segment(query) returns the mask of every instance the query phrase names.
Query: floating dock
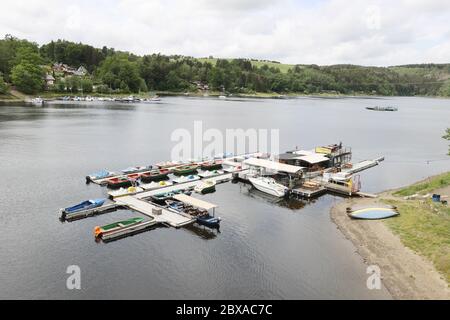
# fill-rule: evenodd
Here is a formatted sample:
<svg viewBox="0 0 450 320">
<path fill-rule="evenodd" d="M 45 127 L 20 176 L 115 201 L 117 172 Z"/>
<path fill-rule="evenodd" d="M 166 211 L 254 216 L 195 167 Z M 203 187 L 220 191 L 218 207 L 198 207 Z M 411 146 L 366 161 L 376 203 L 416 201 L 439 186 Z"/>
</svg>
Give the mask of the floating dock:
<svg viewBox="0 0 450 320">
<path fill-rule="evenodd" d="M 294 188 L 290 190 L 290 195 L 295 198 L 304 199 L 309 199 L 317 197 L 327 192 L 326 188 L 322 186 L 319 187 L 315 189 L 309 189 L 300 187 L 298 188 Z"/>
<path fill-rule="evenodd" d="M 168 210 L 167 209 L 136 197 L 130 196 L 125 196 L 117 199 L 116 201 L 121 205 L 126 206 L 131 209 L 139 212 L 151 218 L 156 222 L 161 223 L 177 228 L 193 223 L 195 219 L 186 217 Z"/>
</svg>

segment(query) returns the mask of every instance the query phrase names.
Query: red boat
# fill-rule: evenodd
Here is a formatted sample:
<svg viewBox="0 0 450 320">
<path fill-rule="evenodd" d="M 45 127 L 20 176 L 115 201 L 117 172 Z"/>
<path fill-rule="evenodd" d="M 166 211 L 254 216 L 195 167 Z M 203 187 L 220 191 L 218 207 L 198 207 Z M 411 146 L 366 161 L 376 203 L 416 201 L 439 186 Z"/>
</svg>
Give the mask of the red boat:
<svg viewBox="0 0 450 320">
<path fill-rule="evenodd" d="M 219 160 L 214 160 L 216 161 L 206 162 L 202 163 L 201 165 L 201 169 L 204 170 L 217 170 L 222 168 L 222 165 L 223 161 Z"/>
<path fill-rule="evenodd" d="M 135 174 L 129 174 L 128 173 L 127 178 L 131 180 L 136 180 L 140 178 L 141 174 L 137 173 L 133 173 Z"/>
<path fill-rule="evenodd" d="M 145 182 L 158 181 L 167 179 L 168 174 L 171 172 L 169 169 L 158 169 L 160 170 L 155 170 L 141 174 L 141 181 Z"/>
<path fill-rule="evenodd" d="M 132 181 L 127 177 L 115 177 L 117 178 L 112 178 L 107 180 L 107 186 L 110 188 L 114 188 L 127 187 L 132 185 Z"/>
</svg>

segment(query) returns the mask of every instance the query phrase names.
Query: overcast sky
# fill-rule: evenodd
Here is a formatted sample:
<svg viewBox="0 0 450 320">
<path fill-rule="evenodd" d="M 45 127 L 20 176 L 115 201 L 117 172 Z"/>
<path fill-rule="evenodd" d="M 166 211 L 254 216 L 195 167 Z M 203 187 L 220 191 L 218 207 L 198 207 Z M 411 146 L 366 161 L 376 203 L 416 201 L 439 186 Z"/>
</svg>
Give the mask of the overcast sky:
<svg viewBox="0 0 450 320">
<path fill-rule="evenodd" d="M 53 0 L 1 0 L 0 35 L 11 34 L 17 37 L 30 39 L 40 44 L 60 38 L 89 44 L 99 47 L 104 45 L 141 54 L 149 53 L 178 54 L 200 57 L 212 55 L 216 57 L 239 57 L 277 60 L 285 63 L 316 64 L 330 64 L 345 63 L 382 66 L 411 63 L 450 63 L 450 0 L 349 1 L 345 0 L 280 0 L 276 1 L 262 0 L 125 0 L 75 1 Z"/>
</svg>

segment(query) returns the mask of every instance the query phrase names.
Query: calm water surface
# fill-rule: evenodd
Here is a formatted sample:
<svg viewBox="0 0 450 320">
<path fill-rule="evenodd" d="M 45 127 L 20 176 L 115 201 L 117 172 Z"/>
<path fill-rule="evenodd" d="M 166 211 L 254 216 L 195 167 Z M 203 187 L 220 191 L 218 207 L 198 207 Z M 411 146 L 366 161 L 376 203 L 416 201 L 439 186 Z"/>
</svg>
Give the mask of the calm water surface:
<svg viewBox="0 0 450 320">
<path fill-rule="evenodd" d="M 450 100 L 411 98 L 366 99 L 362 98 L 333 99 L 305 98 L 286 100 L 249 100 L 229 101 L 188 98 L 164 98 L 162 103 L 153 105 L 87 104 L 50 104 L 44 107 L 0 106 L 0 270 L 0 299 L 34 299 L 135 298 L 139 299 L 280 298 L 285 299 L 332 298 L 368 299 L 391 298 L 386 289 L 369 291 L 366 287 L 366 266 L 355 252 L 355 247 L 343 237 L 330 220 L 329 208 L 341 198 L 327 195 L 312 203 L 278 203 L 243 184 L 221 184 L 216 192 L 202 198 L 220 206 L 219 213 L 223 220 L 220 233 L 192 227 L 182 229 L 160 228 L 107 244 L 94 242 L 93 227 L 139 214 L 124 210 L 71 223 L 61 223 L 58 219 L 58 209 L 85 199 L 105 196 L 107 190 L 96 185 L 84 185 L 84 175 L 102 168 L 117 170 L 133 165 L 149 164 L 168 159 L 174 143 L 169 138 L 175 128 L 193 129 L 194 120 L 202 120 L 204 129 L 280 128 L 280 145 L 282 151 L 296 147 L 307 148 L 342 141 L 353 148 L 355 161 L 386 155 L 385 163 L 361 174 L 363 191 L 375 192 L 404 185 L 431 175 L 450 169 L 450 163 L 446 158 L 447 144 L 441 137 L 446 127 L 450 126 Z M 81 290 L 66 290 L 66 267 L 74 264 L 81 267 Z M 371 112 L 364 109 L 367 105 L 393 105 L 399 107 L 399 112 Z"/>
</svg>

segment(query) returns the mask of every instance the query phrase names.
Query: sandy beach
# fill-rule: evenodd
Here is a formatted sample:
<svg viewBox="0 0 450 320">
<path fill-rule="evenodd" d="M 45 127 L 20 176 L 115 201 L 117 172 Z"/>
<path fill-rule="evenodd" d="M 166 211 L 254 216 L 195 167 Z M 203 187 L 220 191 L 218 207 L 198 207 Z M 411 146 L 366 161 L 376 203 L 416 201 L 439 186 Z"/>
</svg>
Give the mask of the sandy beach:
<svg viewBox="0 0 450 320">
<path fill-rule="evenodd" d="M 396 235 L 380 220 L 357 220 L 349 218 L 346 212 L 346 208 L 356 205 L 364 205 L 373 206 L 380 202 L 379 198 L 372 199 L 366 198 L 356 198 L 342 201 L 331 209 L 331 218 L 343 233 L 347 239 L 351 240 L 364 260 L 369 265 L 378 265 L 381 270 L 382 282 L 395 299 L 450 299 L 450 292 L 449 287 L 443 275 L 439 273 L 431 262 L 402 244 L 401 239 Z M 385 199 L 392 196 L 390 191 L 379 195 Z"/>
</svg>

